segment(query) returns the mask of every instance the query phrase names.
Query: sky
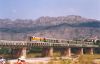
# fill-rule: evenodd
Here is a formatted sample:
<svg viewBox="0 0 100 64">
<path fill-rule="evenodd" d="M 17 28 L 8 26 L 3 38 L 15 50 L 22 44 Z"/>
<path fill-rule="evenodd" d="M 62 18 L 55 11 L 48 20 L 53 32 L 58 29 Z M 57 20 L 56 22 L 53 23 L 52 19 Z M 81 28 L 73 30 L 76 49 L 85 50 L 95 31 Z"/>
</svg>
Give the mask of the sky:
<svg viewBox="0 0 100 64">
<path fill-rule="evenodd" d="M 63 16 L 74 15 L 78 15 L 86 18 L 90 18 L 100 20 L 100 0 L 0 0 L 0 18 L 3 19 L 8 19 L 6 18 L 13 19 L 36 19 L 42 16 L 47 16 L 54 17 Z"/>
</svg>

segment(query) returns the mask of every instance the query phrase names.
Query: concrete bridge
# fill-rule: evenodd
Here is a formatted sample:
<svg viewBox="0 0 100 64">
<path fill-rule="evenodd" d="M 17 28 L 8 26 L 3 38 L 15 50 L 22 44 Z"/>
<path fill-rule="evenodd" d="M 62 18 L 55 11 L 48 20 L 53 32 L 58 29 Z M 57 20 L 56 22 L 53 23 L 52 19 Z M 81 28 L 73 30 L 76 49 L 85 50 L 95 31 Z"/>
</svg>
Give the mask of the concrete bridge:
<svg viewBox="0 0 100 64">
<path fill-rule="evenodd" d="M 51 56 L 52 57 L 53 56 L 53 52 L 54 48 L 64 48 L 60 51 L 62 56 L 71 56 L 72 55 L 71 52 L 72 50 L 70 49 L 75 48 L 77 49 L 76 53 L 77 51 L 77 54 L 82 55 L 84 54 L 84 48 L 87 48 L 87 53 L 92 54 L 93 54 L 94 48 L 99 48 L 99 46 L 98 45 L 94 45 L 93 42 L 89 42 L 79 41 L 80 42 L 74 41 L 69 41 L 65 42 L 61 43 L 63 42 L 58 43 L 54 42 L 56 43 L 48 42 L 34 41 L 12 41 L 4 40 L 0 40 L 0 47 L 3 48 L 1 47 L 11 48 L 15 51 L 13 51 L 14 53 L 13 54 L 15 55 L 22 56 L 26 57 L 26 52 L 28 48 L 33 47 L 39 47 L 43 49 L 42 54 L 42 56 Z"/>
</svg>

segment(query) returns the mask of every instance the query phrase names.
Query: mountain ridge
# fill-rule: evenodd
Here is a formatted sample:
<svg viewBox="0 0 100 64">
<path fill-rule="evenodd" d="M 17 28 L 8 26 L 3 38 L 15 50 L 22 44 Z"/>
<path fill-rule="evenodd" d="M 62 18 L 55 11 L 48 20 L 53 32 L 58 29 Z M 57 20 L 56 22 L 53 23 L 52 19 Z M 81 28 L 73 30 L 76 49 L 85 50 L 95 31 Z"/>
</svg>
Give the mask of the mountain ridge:
<svg viewBox="0 0 100 64">
<path fill-rule="evenodd" d="M 33 36 L 49 37 L 54 38 L 69 39 L 73 39 L 77 38 L 77 39 L 81 38 L 90 37 L 98 36 L 99 38 L 100 34 L 99 36 L 100 30 L 100 22 L 99 20 L 91 19 L 87 19 L 80 16 L 72 15 L 68 15 L 70 16 L 66 16 L 52 17 L 47 16 L 45 17 L 41 17 L 37 19 L 33 20 L 24 20 L 20 19 L 14 20 L 13 21 L 9 19 L 0 19 L 0 39 L 15 40 L 24 40 L 28 37 L 26 36 L 31 36 L 35 35 Z"/>
</svg>

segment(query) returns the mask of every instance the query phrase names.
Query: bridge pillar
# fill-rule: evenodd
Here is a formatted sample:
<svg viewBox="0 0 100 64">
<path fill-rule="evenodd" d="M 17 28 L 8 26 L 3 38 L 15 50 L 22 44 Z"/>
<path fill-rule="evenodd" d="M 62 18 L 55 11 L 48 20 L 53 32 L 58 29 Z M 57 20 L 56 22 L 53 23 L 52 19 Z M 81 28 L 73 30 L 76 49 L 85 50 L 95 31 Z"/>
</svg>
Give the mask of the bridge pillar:
<svg viewBox="0 0 100 64">
<path fill-rule="evenodd" d="M 49 47 L 51 48 L 44 48 L 42 52 L 42 56 L 47 56 L 52 57 L 53 55 L 53 47 Z"/>
<path fill-rule="evenodd" d="M 21 50 L 21 56 L 24 56 L 26 59 L 26 52 L 27 48 L 25 47 L 24 46 Z"/>
<path fill-rule="evenodd" d="M 63 52 L 63 56 L 71 56 L 71 48 L 65 48 L 65 50 Z"/>
<path fill-rule="evenodd" d="M 78 55 L 83 55 L 84 53 L 83 52 L 83 48 L 78 48 L 78 53 L 77 51 Z"/>
<path fill-rule="evenodd" d="M 50 47 L 48 51 L 48 56 L 52 57 L 53 55 L 53 47 Z"/>
<path fill-rule="evenodd" d="M 88 52 L 89 54 L 93 54 L 93 48 L 88 48 Z"/>
</svg>

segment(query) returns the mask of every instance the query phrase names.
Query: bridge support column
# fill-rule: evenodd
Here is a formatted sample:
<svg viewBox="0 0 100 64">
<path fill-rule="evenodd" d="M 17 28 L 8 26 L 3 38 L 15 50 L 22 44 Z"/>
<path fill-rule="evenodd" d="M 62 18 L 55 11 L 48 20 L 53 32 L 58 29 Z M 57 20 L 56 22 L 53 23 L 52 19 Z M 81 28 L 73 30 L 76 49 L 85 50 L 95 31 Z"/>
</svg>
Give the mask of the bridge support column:
<svg viewBox="0 0 100 64">
<path fill-rule="evenodd" d="M 49 47 L 51 48 L 44 48 L 42 52 L 43 52 L 42 55 L 43 56 L 47 56 L 52 57 L 53 55 L 53 47 Z"/>
<path fill-rule="evenodd" d="M 83 55 L 84 53 L 83 52 L 83 48 L 79 48 L 78 51 L 78 55 Z"/>
<path fill-rule="evenodd" d="M 52 57 L 53 55 L 53 47 L 50 47 L 48 51 L 48 56 Z"/>
<path fill-rule="evenodd" d="M 23 47 L 21 51 L 21 56 L 24 56 L 26 59 L 26 52 L 27 48 L 25 47 Z"/>
<path fill-rule="evenodd" d="M 93 53 L 93 48 L 88 48 L 88 53 L 92 55 Z"/>
<path fill-rule="evenodd" d="M 71 56 L 71 48 L 65 48 L 65 50 L 63 52 L 63 56 Z"/>
</svg>

